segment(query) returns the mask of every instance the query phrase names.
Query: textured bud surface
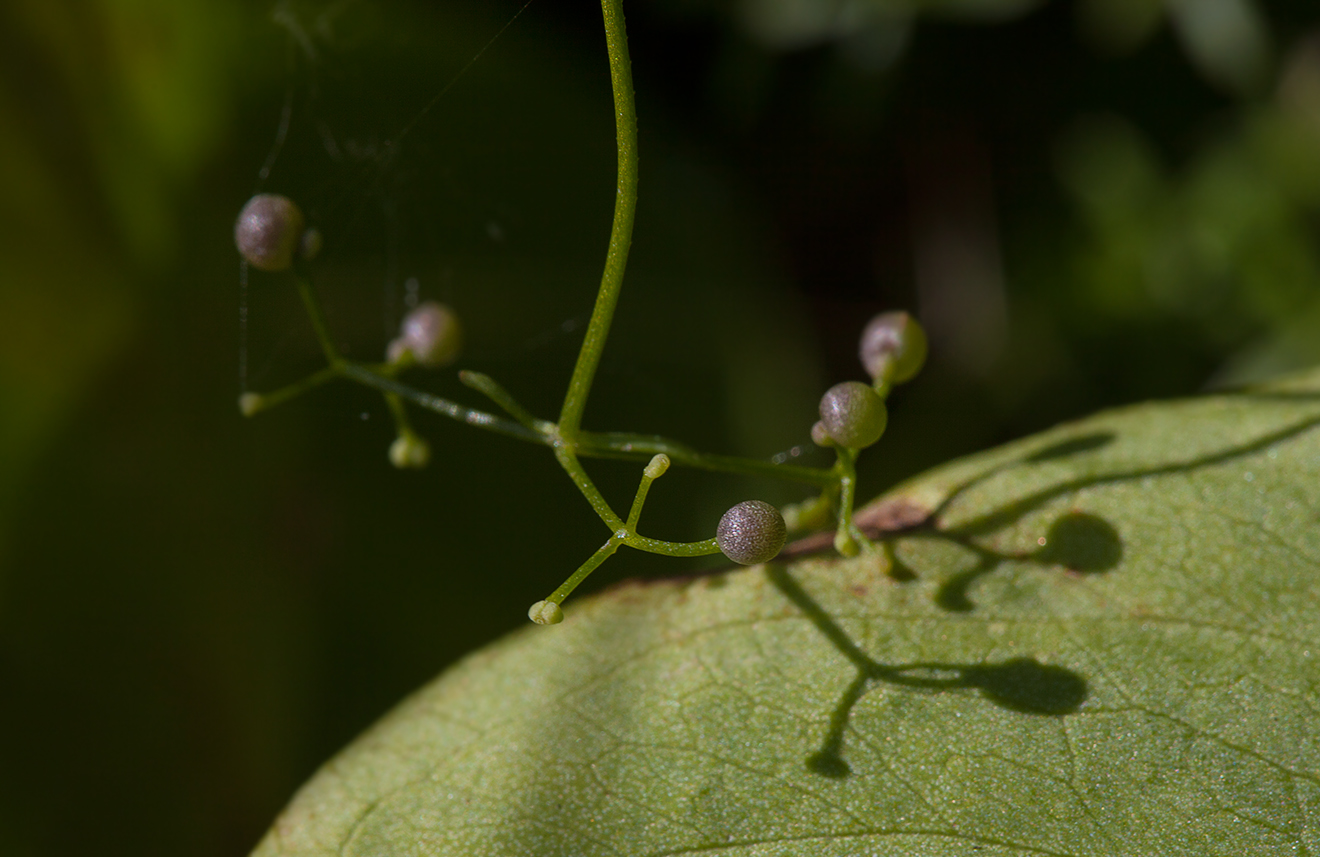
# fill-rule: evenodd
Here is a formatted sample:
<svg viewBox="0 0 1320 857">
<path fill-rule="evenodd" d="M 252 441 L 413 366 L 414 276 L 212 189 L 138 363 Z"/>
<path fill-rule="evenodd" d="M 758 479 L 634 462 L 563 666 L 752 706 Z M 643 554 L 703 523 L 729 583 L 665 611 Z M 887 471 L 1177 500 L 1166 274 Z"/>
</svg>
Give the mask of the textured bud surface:
<svg viewBox="0 0 1320 857">
<path fill-rule="evenodd" d="M 274 272 L 289 269 L 303 236 L 304 218 L 300 209 L 293 201 L 284 196 L 272 194 L 258 194 L 250 199 L 242 209 L 235 224 L 235 241 L 238 251 L 249 264 L 261 270 Z"/>
<path fill-rule="evenodd" d="M 432 368 L 444 367 L 457 359 L 462 347 L 462 329 L 457 315 L 450 307 L 433 301 L 428 301 L 421 304 L 408 313 L 401 324 L 400 335 L 388 345 L 387 358 L 390 362 L 397 362 L 405 352 L 410 353 L 418 364 Z"/>
<path fill-rule="evenodd" d="M 865 448 L 875 443 L 883 433 L 887 424 L 887 410 L 883 401 L 870 386 L 859 382 L 852 381 L 838 384 L 828 390 L 821 399 L 819 411 L 822 423 L 830 438 L 842 446 L 854 449 Z"/>
<path fill-rule="evenodd" d="M 787 534 L 786 524 L 778 509 L 768 503 L 757 500 L 748 500 L 733 506 L 722 517 L 717 528 L 717 543 L 723 553 L 732 561 L 745 565 L 753 565 L 773 559 L 783 547 Z"/>
<path fill-rule="evenodd" d="M 908 312 L 897 311 L 879 314 L 869 322 L 860 337 L 859 356 L 863 365 L 872 378 L 879 380 L 883 377 L 893 383 L 902 383 L 915 376 L 924 363 L 927 353 L 927 339 L 923 329 Z"/>
</svg>

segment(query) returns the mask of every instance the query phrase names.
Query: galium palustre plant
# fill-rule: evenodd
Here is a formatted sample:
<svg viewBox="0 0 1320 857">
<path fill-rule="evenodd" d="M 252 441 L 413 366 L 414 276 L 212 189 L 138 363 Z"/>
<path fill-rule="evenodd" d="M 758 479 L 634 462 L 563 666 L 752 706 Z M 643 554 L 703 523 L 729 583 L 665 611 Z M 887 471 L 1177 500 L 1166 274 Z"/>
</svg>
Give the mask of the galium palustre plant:
<svg viewBox="0 0 1320 857">
<path fill-rule="evenodd" d="M 300 208 L 287 197 L 266 193 L 255 195 L 238 214 L 234 239 L 244 263 L 262 271 L 290 276 L 303 302 L 327 366 L 290 385 L 267 393 L 244 392 L 239 399 L 240 411 L 249 417 L 335 379 L 347 379 L 381 391 L 394 420 L 398 436 L 389 449 L 389 460 L 399 468 L 426 466 L 431 449 L 411 426 L 409 404 L 470 425 L 547 447 L 610 532 L 606 542 L 551 594 L 529 608 L 529 618 L 542 625 L 563 621 L 561 604 L 584 579 L 621 547 L 684 558 L 721 552 L 736 563 L 751 565 L 770 561 L 781 551 L 789 531 L 835 526 L 834 546 L 845 556 L 876 549 L 854 522 L 857 454 L 881 439 L 887 424 L 886 400 L 893 385 L 912 379 L 925 361 L 927 345 L 921 326 L 906 312 L 887 312 L 872 319 L 861 335 L 859 356 L 872 382 L 845 381 L 825 391 L 811 435 L 816 444 L 836 451 L 834 466 L 821 468 L 702 453 L 667 438 L 618 432 L 592 432 L 581 429 L 581 419 L 607 338 L 624 277 L 638 195 L 637 130 L 630 65 L 621 0 L 602 0 L 617 123 L 618 182 L 612 231 L 596 303 L 556 422 L 536 418 L 491 377 L 477 372 L 459 371 L 459 380 L 494 403 L 504 415 L 481 411 L 425 392 L 398 379 L 412 368 L 437 369 L 454 363 L 462 347 L 462 327 L 453 310 L 437 302 L 423 302 L 404 316 L 398 336 L 388 344 L 384 362 L 366 363 L 345 358 L 334 345 L 312 282 L 311 264 L 323 241 L 318 231 L 307 228 Z M 803 483 L 818 490 L 814 499 L 780 510 L 758 499 L 740 502 L 723 515 L 713 538 L 695 542 L 669 542 L 642 535 L 637 527 L 650 487 L 672 464 L 734 474 L 766 476 Z M 600 456 L 647 461 L 632 506 L 624 518 L 608 504 L 580 460 Z"/>
</svg>

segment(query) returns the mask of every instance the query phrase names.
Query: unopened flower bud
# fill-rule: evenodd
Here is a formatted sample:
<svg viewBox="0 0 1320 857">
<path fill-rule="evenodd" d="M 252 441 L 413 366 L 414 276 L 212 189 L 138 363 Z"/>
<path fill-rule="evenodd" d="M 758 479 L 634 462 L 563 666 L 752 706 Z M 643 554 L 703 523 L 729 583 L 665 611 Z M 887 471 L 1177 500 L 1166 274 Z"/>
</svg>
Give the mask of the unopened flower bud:
<svg viewBox="0 0 1320 857">
<path fill-rule="evenodd" d="M 716 537 L 718 546 L 727 558 L 739 564 L 753 565 L 769 561 L 779 554 L 787 538 L 787 528 L 784 518 L 773 505 L 759 500 L 748 500 L 733 506 L 722 517 L 718 525 Z"/>
<path fill-rule="evenodd" d="M 557 624 L 563 621 L 563 615 L 562 608 L 556 603 L 544 600 L 532 605 L 528 612 L 529 618 L 534 622 L 541 625 L 548 625 Z"/>
<path fill-rule="evenodd" d="M 884 402 L 870 386 L 860 382 L 852 381 L 838 384 L 828 390 L 821 399 L 819 411 L 823 427 L 830 438 L 841 446 L 853 449 L 860 449 L 870 446 L 879 440 L 887 425 L 887 410 Z"/>
<path fill-rule="evenodd" d="M 430 446 L 425 440 L 410 433 L 405 433 L 396 438 L 389 450 L 389 459 L 396 468 L 403 469 L 412 468 L 417 469 L 424 468 L 430 461 Z"/>
<path fill-rule="evenodd" d="M 408 313 L 401 324 L 400 335 L 388 344 L 387 359 L 392 363 L 398 363 L 407 353 L 419 364 L 431 368 L 437 368 L 453 362 L 461 351 L 462 343 L 462 330 L 457 315 L 448 306 L 432 301 L 428 301 L 421 304 Z"/>
<path fill-rule="evenodd" d="M 907 312 L 895 311 L 879 314 L 869 322 L 860 337 L 859 356 L 864 367 L 874 380 L 897 384 L 909 380 L 920 370 L 927 356 L 927 338 L 921 325 Z"/>
<path fill-rule="evenodd" d="M 273 272 L 285 270 L 290 267 L 304 235 L 304 217 L 298 206 L 289 198 L 274 194 L 258 194 L 250 199 L 241 210 L 235 225 L 235 243 L 242 257 L 255 268 Z"/>
</svg>

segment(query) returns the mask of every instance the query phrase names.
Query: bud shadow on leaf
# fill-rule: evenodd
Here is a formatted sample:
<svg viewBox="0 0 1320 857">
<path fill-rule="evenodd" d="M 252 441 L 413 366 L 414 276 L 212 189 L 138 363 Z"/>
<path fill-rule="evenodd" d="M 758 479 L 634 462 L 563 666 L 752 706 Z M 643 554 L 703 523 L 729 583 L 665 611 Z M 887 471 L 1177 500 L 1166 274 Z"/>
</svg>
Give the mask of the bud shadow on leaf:
<svg viewBox="0 0 1320 857">
<path fill-rule="evenodd" d="M 829 727 L 820 749 L 808 756 L 805 767 L 817 775 L 837 780 L 851 775 L 851 768 L 843 756 L 845 731 L 855 705 L 875 682 L 919 692 L 936 693 L 976 690 L 992 704 L 1018 713 L 1057 717 L 1075 712 L 1089 695 L 1086 678 L 1064 667 L 1040 663 L 1032 658 L 1017 658 L 1001 663 L 964 664 L 932 662 L 901 664 L 884 664 L 867 655 L 817 601 L 811 598 L 783 566 L 769 565 L 766 576 L 857 669 L 857 675 L 843 693 L 830 718 Z"/>
<path fill-rule="evenodd" d="M 1062 566 L 1074 573 L 1091 574 L 1109 571 L 1119 565 L 1124 553 L 1122 541 L 1116 529 L 1101 517 L 1085 512 L 1073 511 L 1060 516 L 1052 522 L 1041 547 L 1034 552 L 1018 555 L 997 552 L 976 544 L 966 537 L 937 532 L 931 535 L 952 540 L 980 556 L 976 565 L 951 577 L 941 585 L 935 596 L 936 605 L 951 612 L 970 612 L 975 606 L 967 592 L 976 579 L 992 572 L 1002 563 L 1008 561 L 1025 561 L 1052 567 Z"/>
<path fill-rule="evenodd" d="M 1115 528 L 1102 518 L 1085 512 L 1073 512 L 1055 519 L 1046 536 L 1046 545 L 1032 556 L 1038 562 L 1064 566 L 1070 570 L 1083 573 L 1096 573 L 1110 570 L 1117 566 L 1123 555 L 1123 544 Z"/>
</svg>

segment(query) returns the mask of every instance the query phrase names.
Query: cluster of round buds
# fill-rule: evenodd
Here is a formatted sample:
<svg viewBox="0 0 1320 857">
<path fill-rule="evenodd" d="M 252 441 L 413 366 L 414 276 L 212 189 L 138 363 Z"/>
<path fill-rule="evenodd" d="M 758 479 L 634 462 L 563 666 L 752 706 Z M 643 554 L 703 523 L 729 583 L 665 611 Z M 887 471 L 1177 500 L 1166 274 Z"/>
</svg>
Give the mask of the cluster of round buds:
<svg viewBox="0 0 1320 857">
<path fill-rule="evenodd" d="M 387 348 L 387 359 L 390 363 L 397 364 L 409 357 L 417 363 L 428 368 L 438 368 L 452 363 L 459 355 L 462 345 L 462 329 L 456 313 L 447 306 L 431 300 L 417 306 L 404 317 L 400 329 L 400 335 L 390 342 Z"/>
<path fill-rule="evenodd" d="M 786 540 L 787 530 L 785 521 L 778 509 L 768 503 L 757 500 L 748 500 L 735 505 L 724 514 L 718 524 L 716 538 L 718 546 L 727 558 L 742 565 L 754 565 L 769 561 L 778 555 Z"/>
<path fill-rule="evenodd" d="M 868 324 L 860 337 L 859 357 L 866 370 L 877 383 L 896 384 L 910 380 L 921 368 L 927 356 L 927 339 L 923 329 L 909 313 L 899 311 L 878 314 Z"/>
<path fill-rule="evenodd" d="M 884 433 L 887 423 L 885 399 L 891 386 L 911 379 L 921 369 L 927 354 L 927 339 L 921 326 L 906 312 L 896 311 L 879 314 L 867 324 L 860 338 L 859 357 L 874 383 L 846 382 L 834 386 L 823 395 L 819 406 L 820 420 L 812 428 L 812 440 L 820 446 L 835 446 L 858 450 L 874 444 Z"/>
<path fill-rule="evenodd" d="M 311 259 L 319 252 L 322 241 L 320 233 L 314 229 L 305 229 L 305 219 L 299 207 L 287 197 L 274 194 L 259 194 L 249 199 L 240 212 L 235 224 L 235 243 L 240 254 L 250 265 L 263 271 L 276 272 L 288 269 L 296 257 Z"/>
</svg>

